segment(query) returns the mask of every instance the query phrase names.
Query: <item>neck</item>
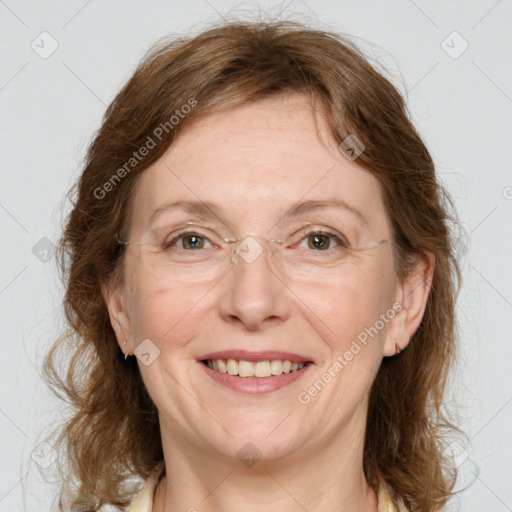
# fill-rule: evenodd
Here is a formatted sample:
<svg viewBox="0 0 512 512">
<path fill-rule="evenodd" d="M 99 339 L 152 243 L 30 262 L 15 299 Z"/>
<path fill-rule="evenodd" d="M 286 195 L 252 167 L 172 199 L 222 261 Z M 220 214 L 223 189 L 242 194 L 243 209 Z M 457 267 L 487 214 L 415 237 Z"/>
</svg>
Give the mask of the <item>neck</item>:
<svg viewBox="0 0 512 512">
<path fill-rule="evenodd" d="M 338 512 L 345 509 L 354 512 L 378 512 L 378 502 L 376 493 L 367 483 L 363 475 L 362 456 L 364 437 L 363 430 L 344 429 L 345 435 L 336 434 L 307 449 L 303 447 L 284 457 L 273 459 L 264 457 L 251 467 L 247 467 L 238 460 L 220 455 L 194 443 L 192 439 L 185 439 L 175 436 L 163 437 L 166 476 L 162 479 L 156 491 L 153 512 L 173 512 L 180 510 L 191 512 L 232 512 L 242 510 L 249 512 L 295 512 L 301 509 L 310 512 Z M 162 432 L 170 432 L 169 425 L 162 425 Z"/>
</svg>

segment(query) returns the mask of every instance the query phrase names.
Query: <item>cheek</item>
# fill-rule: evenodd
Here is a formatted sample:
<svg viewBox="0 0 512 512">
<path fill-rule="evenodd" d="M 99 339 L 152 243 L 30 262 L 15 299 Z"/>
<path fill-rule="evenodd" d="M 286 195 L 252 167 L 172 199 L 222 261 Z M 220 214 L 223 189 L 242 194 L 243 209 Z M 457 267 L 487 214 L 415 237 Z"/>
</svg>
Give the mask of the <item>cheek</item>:
<svg viewBox="0 0 512 512">
<path fill-rule="evenodd" d="M 133 269 L 130 279 L 130 293 L 131 329 L 136 344 L 144 339 L 148 338 L 161 348 L 170 344 L 174 347 L 180 346 L 193 336 L 195 330 L 201 323 L 197 321 L 198 306 L 203 304 L 204 288 L 193 284 L 181 285 L 175 282 L 171 283 L 152 273 L 150 269 L 138 268 Z"/>
<path fill-rule="evenodd" d="M 384 334 L 395 313 L 393 309 L 395 277 L 386 265 L 367 265 L 363 271 L 353 270 L 336 279 L 311 289 L 307 306 L 303 311 L 318 336 L 325 352 L 321 359 L 317 375 L 306 384 L 300 397 L 309 400 L 315 414 L 322 414 L 327 423 L 336 425 L 359 406 L 367 397 L 382 360 Z"/>
<path fill-rule="evenodd" d="M 336 354 L 347 351 L 353 340 L 359 339 L 364 345 L 364 341 L 378 340 L 384 335 L 391 316 L 386 316 L 382 321 L 382 315 L 386 315 L 392 308 L 396 283 L 391 257 L 373 261 L 368 260 L 366 265 L 348 267 L 336 277 L 327 281 L 297 288 L 297 295 L 307 307 L 303 311 L 310 310 L 308 317 L 322 338 Z"/>
</svg>

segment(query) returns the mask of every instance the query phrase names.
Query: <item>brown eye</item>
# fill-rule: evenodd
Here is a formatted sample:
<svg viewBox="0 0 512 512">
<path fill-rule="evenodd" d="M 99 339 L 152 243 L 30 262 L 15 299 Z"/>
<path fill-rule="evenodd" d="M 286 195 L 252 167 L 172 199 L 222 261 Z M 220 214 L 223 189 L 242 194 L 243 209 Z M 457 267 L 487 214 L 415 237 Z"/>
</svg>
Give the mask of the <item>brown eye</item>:
<svg viewBox="0 0 512 512">
<path fill-rule="evenodd" d="M 308 246 L 312 249 L 316 249 L 325 250 L 329 248 L 330 244 L 330 240 L 328 235 L 320 234 L 313 234 L 308 236 Z"/>
<path fill-rule="evenodd" d="M 184 241 L 183 245 L 185 249 L 194 249 L 203 248 L 204 244 L 204 238 L 200 236 L 192 235 L 186 235 L 188 236 L 181 237 Z"/>
<path fill-rule="evenodd" d="M 334 246 L 346 247 L 346 244 L 342 238 L 333 233 L 320 231 L 313 231 L 306 234 L 302 240 L 305 241 L 307 240 L 307 248 L 315 250 L 317 252 L 321 252 L 326 251 L 333 248 L 333 240 L 335 242 Z"/>
<path fill-rule="evenodd" d="M 191 250 L 201 249 L 205 248 L 205 242 L 207 242 L 207 238 L 200 235 L 192 232 L 186 233 L 181 233 L 174 237 L 169 241 L 164 243 L 164 249 L 173 249 L 176 245 L 178 249 L 190 251 Z M 179 242 L 181 239 L 181 245 Z"/>
</svg>

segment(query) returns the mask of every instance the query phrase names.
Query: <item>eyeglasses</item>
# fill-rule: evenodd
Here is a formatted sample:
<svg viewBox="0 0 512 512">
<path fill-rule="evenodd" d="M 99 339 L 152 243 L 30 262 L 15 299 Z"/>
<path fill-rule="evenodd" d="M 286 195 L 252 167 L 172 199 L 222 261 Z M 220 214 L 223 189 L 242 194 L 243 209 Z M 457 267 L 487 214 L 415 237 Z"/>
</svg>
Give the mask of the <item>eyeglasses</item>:
<svg viewBox="0 0 512 512">
<path fill-rule="evenodd" d="M 170 233 L 165 237 L 156 235 L 150 232 L 143 236 L 143 241 L 124 242 L 116 235 L 118 243 L 147 264 L 157 277 L 175 279 L 190 282 L 204 281 L 217 278 L 237 264 L 253 265 L 262 258 L 266 248 L 267 262 L 284 277 L 310 281 L 335 275 L 345 265 L 357 262 L 358 258 L 369 255 L 390 240 L 384 239 L 371 240 L 357 246 L 351 243 L 342 235 L 336 232 L 314 227 L 309 223 L 297 232 L 275 239 L 254 235 L 233 238 L 223 237 L 209 227 L 187 221 L 187 227 Z"/>
</svg>

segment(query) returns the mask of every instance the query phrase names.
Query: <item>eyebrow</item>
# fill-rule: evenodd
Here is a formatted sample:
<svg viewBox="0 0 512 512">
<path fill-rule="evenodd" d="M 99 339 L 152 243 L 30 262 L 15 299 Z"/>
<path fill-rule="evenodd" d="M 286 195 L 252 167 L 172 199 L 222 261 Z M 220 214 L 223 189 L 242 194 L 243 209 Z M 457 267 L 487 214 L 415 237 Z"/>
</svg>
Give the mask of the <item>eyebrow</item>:
<svg viewBox="0 0 512 512">
<path fill-rule="evenodd" d="M 194 200 L 183 200 L 164 204 L 154 210 L 151 215 L 148 221 L 150 225 L 158 216 L 167 211 L 178 209 L 190 214 L 193 214 L 201 219 L 211 219 L 216 217 L 222 219 L 224 211 L 219 205 L 208 201 Z M 296 217 L 315 210 L 331 208 L 343 209 L 350 212 L 366 224 L 369 223 L 363 213 L 353 206 L 341 199 L 335 198 L 324 200 L 307 200 L 293 205 L 282 213 L 281 219 L 292 217 Z"/>
</svg>

